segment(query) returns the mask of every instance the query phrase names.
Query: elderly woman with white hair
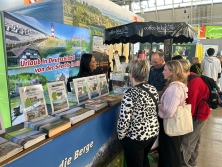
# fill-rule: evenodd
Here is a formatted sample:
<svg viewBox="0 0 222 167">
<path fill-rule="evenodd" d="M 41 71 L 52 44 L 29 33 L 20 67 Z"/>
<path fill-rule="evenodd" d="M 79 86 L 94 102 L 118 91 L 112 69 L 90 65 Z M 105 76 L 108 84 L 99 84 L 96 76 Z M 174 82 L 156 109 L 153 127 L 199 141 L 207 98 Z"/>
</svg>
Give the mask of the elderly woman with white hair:
<svg viewBox="0 0 222 167">
<path fill-rule="evenodd" d="M 143 59 L 137 59 L 131 61 L 129 67 L 129 76 L 132 83 L 133 87 L 125 92 L 121 105 L 119 117 L 117 125 L 118 138 L 119 138 L 124 150 L 127 166 L 128 167 L 149 167 L 149 163 L 147 157 L 148 153 L 155 141 L 158 135 L 159 131 L 159 127 L 157 115 L 157 103 L 159 99 L 158 93 L 155 87 L 147 84 L 147 76 L 149 72 L 150 67 L 148 61 Z"/>
</svg>

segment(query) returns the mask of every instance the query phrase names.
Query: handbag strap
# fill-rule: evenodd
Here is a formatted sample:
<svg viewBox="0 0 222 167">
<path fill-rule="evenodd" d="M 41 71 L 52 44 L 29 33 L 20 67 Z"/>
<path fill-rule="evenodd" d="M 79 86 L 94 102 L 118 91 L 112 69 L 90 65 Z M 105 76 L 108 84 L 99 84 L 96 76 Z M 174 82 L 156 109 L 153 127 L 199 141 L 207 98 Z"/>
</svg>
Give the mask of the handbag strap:
<svg viewBox="0 0 222 167">
<path fill-rule="evenodd" d="M 145 90 L 146 90 L 146 91 L 153 100 L 156 106 L 156 111 L 158 114 L 158 105 L 157 101 L 154 96 L 150 91 L 149 89 L 141 85 L 144 85 L 142 84 L 138 84 L 140 85 L 136 85 L 139 87 Z"/>
</svg>

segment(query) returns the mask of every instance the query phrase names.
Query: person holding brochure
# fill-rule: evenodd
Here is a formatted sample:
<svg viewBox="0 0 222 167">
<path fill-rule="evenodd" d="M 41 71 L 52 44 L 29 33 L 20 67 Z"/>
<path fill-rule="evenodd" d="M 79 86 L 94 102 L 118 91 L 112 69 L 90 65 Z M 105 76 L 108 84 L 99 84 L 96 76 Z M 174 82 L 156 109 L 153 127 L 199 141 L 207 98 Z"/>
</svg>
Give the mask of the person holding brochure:
<svg viewBox="0 0 222 167">
<path fill-rule="evenodd" d="M 158 93 L 155 87 L 146 83 L 148 74 L 150 69 L 148 61 L 144 59 L 137 59 L 131 61 L 129 67 L 129 74 L 133 87 L 125 92 L 121 105 L 119 117 L 118 121 L 117 126 L 118 137 L 123 147 L 127 165 L 127 167 L 149 167 L 147 155 L 155 141 L 159 132 L 159 126 L 157 116 L 157 103 L 159 99 Z"/>
</svg>

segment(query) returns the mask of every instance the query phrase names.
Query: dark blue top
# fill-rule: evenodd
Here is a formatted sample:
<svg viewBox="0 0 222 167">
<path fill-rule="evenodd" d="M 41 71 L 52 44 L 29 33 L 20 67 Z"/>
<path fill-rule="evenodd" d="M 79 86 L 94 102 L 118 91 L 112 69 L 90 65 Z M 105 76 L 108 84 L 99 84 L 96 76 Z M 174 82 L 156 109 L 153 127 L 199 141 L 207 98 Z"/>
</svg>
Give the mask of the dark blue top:
<svg viewBox="0 0 222 167">
<path fill-rule="evenodd" d="M 164 65 L 162 68 L 158 69 L 156 69 L 152 66 L 150 70 L 150 71 L 149 77 L 148 84 L 153 85 L 157 90 L 158 91 L 162 91 L 163 87 L 164 88 L 166 80 L 165 80 L 163 75 L 162 73 L 164 69 Z"/>
</svg>

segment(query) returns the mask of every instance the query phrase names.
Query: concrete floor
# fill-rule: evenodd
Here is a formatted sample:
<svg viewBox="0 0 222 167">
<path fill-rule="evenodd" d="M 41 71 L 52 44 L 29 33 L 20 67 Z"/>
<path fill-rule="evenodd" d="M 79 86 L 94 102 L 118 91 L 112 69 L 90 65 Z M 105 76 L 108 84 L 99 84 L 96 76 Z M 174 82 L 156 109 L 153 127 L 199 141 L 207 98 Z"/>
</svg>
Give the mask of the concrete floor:
<svg viewBox="0 0 222 167">
<path fill-rule="evenodd" d="M 221 167 L 222 165 L 222 107 L 218 107 L 218 108 L 211 111 L 211 113 L 210 117 L 205 125 L 202 134 L 202 136 L 199 151 L 198 161 L 197 166 L 200 167 Z M 151 163 L 150 167 L 157 167 L 158 158 L 158 154 L 156 153 L 151 155 L 150 156 L 155 160 Z"/>
</svg>

